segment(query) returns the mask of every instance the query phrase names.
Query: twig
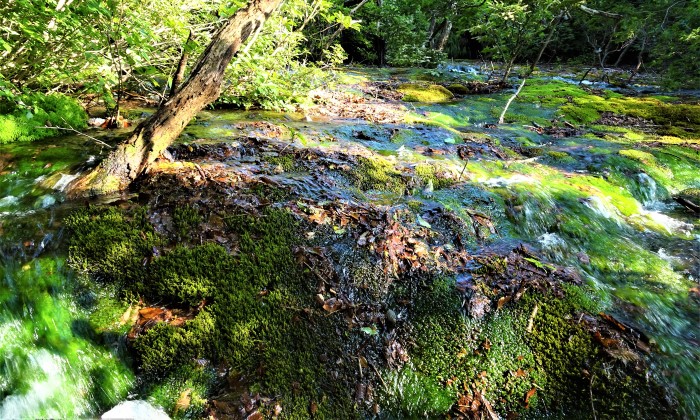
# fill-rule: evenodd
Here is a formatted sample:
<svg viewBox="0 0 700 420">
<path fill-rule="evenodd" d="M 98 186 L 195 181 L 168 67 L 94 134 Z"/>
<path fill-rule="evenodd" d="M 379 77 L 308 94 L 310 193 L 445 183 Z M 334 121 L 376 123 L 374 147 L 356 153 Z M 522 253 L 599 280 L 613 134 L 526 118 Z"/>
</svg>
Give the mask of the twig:
<svg viewBox="0 0 700 420">
<path fill-rule="evenodd" d="M 369 363 L 368 361 L 368 363 L 373 369 L 382 383 L 385 389 L 386 390 L 390 389 L 389 388 L 386 383 L 383 379 L 381 375 L 378 370 L 373 363 Z"/>
<path fill-rule="evenodd" d="M 527 326 L 526 331 L 529 333 L 531 333 L 533 329 L 534 320 L 537 314 L 539 308 L 537 303 L 536 303 L 533 309 L 533 311 L 530 317 L 529 317 Z"/>
<path fill-rule="evenodd" d="M 466 168 L 468 164 L 468 158 L 465 162 L 465 164 L 458 178 L 458 182 L 460 182 Z"/>
<path fill-rule="evenodd" d="M 527 79 L 528 78 L 524 78 L 516 91 L 510 98 L 507 102 L 499 118 L 499 124 L 503 124 L 504 122 L 505 116 L 511 104 L 519 94 L 524 86 Z"/>
<path fill-rule="evenodd" d="M 60 130 L 69 131 L 74 133 L 88 138 L 108 148 L 112 148 L 114 147 L 96 138 L 86 134 L 82 132 L 71 127 L 65 128 L 63 127 L 49 126 L 48 125 L 43 127 L 39 127 L 37 128 L 53 129 Z"/>
</svg>

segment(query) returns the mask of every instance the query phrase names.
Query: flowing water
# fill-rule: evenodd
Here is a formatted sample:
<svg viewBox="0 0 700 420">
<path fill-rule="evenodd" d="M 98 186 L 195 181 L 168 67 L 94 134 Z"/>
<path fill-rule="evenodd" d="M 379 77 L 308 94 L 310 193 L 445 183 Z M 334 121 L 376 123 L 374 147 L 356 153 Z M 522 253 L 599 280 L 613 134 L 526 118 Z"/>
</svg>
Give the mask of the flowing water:
<svg viewBox="0 0 700 420">
<path fill-rule="evenodd" d="M 123 361 L 118 346 L 105 346 L 105 342 L 87 321 L 87 315 L 93 308 L 91 292 L 81 289 L 76 275 L 65 264 L 66 251 L 61 244 L 60 220 L 69 209 L 63 202 L 62 190 L 69 181 L 88 167 L 101 150 L 80 137 L 62 137 L 29 144 L 1 146 L 0 155 L 0 240 L 0 418 L 53 418 L 94 415 L 104 408 L 125 398 L 135 378 Z"/>
<path fill-rule="evenodd" d="M 505 95 L 488 95 L 442 105 L 417 105 L 412 112 L 433 125 L 372 124 L 357 120 L 309 122 L 294 116 L 270 113 L 206 112 L 181 136 L 182 143 L 203 139 L 232 142 L 245 131 L 240 122 L 266 120 L 287 128 L 294 147 L 380 155 L 399 166 L 409 167 L 421 162 L 435 163 L 460 181 L 450 188 L 415 191 L 411 199 L 435 203 L 460 214 L 473 209 L 491 217 L 499 232 L 473 248 L 523 240 L 538 248 L 551 261 L 576 268 L 594 292 L 601 311 L 615 314 L 618 318 L 646 332 L 658 346 L 650 371 L 683 396 L 683 413 L 692 419 L 700 410 L 700 310 L 688 293 L 700 280 L 700 222 L 670 199 L 673 189 L 661 184 L 652 171 L 627 169 L 623 174 L 608 166 L 608 158 L 630 145 L 588 136 L 552 140 L 514 124 L 488 130 L 482 124 L 492 118 L 493 103 L 503 103 Z M 70 181 L 94 164 L 107 151 L 85 137 L 63 137 L 30 144 L 0 146 L 0 275 L 0 418 L 33 417 L 65 417 L 97 415 L 133 393 L 135 377 L 126 359 L 118 337 L 103 337 L 88 320 L 88 315 L 100 300 L 80 276 L 66 267 L 60 221 L 74 204 L 64 202 L 62 191 Z M 480 140 L 468 142 L 476 151 L 485 148 L 483 139 L 491 137 L 491 144 L 517 147 L 525 144 L 568 154 L 572 159 L 559 160 L 546 156 L 506 161 L 487 155 L 473 157 L 466 164 L 448 147 L 455 142 L 455 129 Z M 685 157 L 674 166 L 667 166 L 678 188 L 700 187 L 700 158 Z M 310 195 L 326 193 L 334 186 L 319 184 L 301 174 L 278 174 L 280 180 Z M 552 112 L 516 102 L 514 112 L 550 116 Z M 395 203 L 402 198 L 367 195 L 365 199 Z M 447 147 L 448 153 L 427 155 L 424 149 Z M 471 68 L 457 69 L 468 74 Z"/>
</svg>

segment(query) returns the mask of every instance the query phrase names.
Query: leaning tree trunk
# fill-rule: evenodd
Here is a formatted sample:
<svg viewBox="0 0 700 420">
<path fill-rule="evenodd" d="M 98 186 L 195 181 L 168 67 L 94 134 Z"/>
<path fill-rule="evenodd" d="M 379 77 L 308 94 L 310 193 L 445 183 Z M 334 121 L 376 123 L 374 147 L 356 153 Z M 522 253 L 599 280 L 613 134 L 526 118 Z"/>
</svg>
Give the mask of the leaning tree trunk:
<svg viewBox="0 0 700 420">
<path fill-rule="evenodd" d="M 218 98 L 220 94 L 226 68 L 247 38 L 256 31 L 284 0 L 250 0 L 247 6 L 238 10 L 216 34 L 193 68 L 188 79 L 177 92 L 150 117 L 137 126 L 127 140 L 122 143 L 95 169 L 69 186 L 69 195 L 76 196 L 104 194 L 125 189 L 139 176 L 145 173 L 149 166 L 181 133 L 185 127 L 198 112 Z"/>
</svg>

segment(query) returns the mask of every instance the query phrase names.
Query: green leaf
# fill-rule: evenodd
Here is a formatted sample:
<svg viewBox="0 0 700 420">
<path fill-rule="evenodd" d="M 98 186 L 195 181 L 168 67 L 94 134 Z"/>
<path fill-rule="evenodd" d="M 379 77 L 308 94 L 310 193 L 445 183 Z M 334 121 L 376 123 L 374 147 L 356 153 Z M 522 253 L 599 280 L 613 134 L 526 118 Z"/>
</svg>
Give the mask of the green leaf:
<svg viewBox="0 0 700 420">
<path fill-rule="evenodd" d="M 419 215 L 417 215 L 417 223 L 421 226 L 431 229 L 433 227 Z"/>
<path fill-rule="evenodd" d="M 371 326 L 369 327 L 364 327 L 360 328 L 361 331 L 368 335 L 373 336 L 378 334 L 378 330 L 375 326 Z"/>
</svg>

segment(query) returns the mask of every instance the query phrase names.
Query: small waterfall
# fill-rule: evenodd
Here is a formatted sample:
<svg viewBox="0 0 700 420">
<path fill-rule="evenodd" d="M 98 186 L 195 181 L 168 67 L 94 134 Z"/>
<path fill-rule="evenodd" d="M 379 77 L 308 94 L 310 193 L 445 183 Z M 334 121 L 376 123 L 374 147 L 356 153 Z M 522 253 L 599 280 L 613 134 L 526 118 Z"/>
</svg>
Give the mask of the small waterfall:
<svg viewBox="0 0 700 420">
<path fill-rule="evenodd" d="M 60 178 L 52 188 L 58 191 L 64 191 L 67 186 L 81 174 L 79 173 L 75 173 L 77 174 L 61 174 Z"/>
<path fill-rule="evenodd" d="M 663 205 L 659 199 L 658 185 L 655 180 L 646 173 L 640 173 L 637 175 L 639 192 L 641 196 L 641 201 L 644 207 L 655 209 Z"/>
</svg>

